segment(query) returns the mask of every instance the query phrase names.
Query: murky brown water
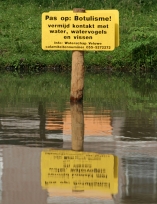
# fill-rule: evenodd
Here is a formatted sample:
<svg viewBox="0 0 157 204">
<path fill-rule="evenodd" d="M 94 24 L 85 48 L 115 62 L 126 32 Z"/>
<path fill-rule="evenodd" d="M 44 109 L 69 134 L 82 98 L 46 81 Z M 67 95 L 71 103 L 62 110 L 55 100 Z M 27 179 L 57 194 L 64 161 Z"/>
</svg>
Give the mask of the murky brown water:
<svg viewBox="0 0 157 204">
<path fill-rule="evenodd" d="M 157 122 L 156 117 L 151 117 L 146 111 L 132 111 L 100 109 L 98 110 L 90 104 L 71 106 L 68 102 L 62 111 L 57 110 L 55 104 L 52 106 L 40 104 L 31 106 L 27 104 L 17 107 L 8 106 L 0 109 L 0 203 L 7 204 L 71 204 L 75 203 L 112 204 L 153 204 L 157 203 Z"/>
</svg>

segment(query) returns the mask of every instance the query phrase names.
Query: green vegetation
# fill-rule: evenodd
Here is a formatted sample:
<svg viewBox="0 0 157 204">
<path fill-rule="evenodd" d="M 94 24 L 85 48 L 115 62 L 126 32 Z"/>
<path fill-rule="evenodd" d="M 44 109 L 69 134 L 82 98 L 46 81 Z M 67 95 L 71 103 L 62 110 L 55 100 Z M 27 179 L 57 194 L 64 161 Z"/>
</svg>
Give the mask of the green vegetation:
<svg viewBox="0 0 157 204">
<path fill-rule="evenodd" d="M 89 0 L 59 0 L 55 1 L 47 0 L 1 0 L 0 3 L 0 69 L 22 71 L 36 72 L 42 70 L 69 70 L 71 66 L 71 52 L 67 51 L 43 51 L 41 48 L 41 13 L 56 10 L 71 10 L 76 7 L 82 7 L 86 9 L 117 9 L 120 13 L 120 46 L 111 52 L 85 52 L 85 62 L 87 70 L 95 71 L 108 69 L 111 71 L 117 70 L 119 71 L 136 72 L 134 73 L 155 71 L 157 62 L 157 17 L 157 7 L 156 0 L 101 0 L 97 1 Z"/>
<path fill-rule="evenodd" d="M 127 76 L 126 74 L 118 76 L 113 76 L 98 74 L 94 75 L 89 73 L 86 77 L 85 82 L 85 88 L 84 93 L 85 97 L 83 101 L 92 103 L 93 106 L 98 108 L 99 109 L 104 107 L 113 110 L 132 110 L 148 111 L 153 108 L 154 110 L 152 111 L 155 111 L 157 107 L 157 85 L 156 76 L 155 76 L 137 77 Z"/>
<path fill-rule="evenodd" d="M 1 106 L 9 104 L 16 105 L 22 103 L 22 104 L 26 103 L 32 104 L 40 101 L 50 103 L 52 102 L 58 105 L 60 108 L 68 101 L 70 92 L 69 90 L 70 88 L 70 82 L 69 84 L 70 79 L 70 75 L 66 74 L 51 73 L 32 75 L 31 77 L 30 75 L 20 76 L 16 73 L 11 74 L 11 73 L 2 74 L 1 72 L 0 77 L 0 96 Z"/>
<path fill-rule="evenodd" d="M 119 76 L 96 74 L 86 74 L 85 79 L 84 100 L 84 104 L 90 104 L 98 110 L 106 109 L 117 110 L 135 110 L 147 112 L 151 111 L 155 114 L 157 107 L 157 82 L 155 77 L 150 76 L 149 78 L 141 77 L 134 78 L 130 76 L 123 75 Z M 26 104 L 37 104 L 41 102 L 45 104 L 55 104 L 59 111 L 63 110 L 70 97 L 70 74 L 65 74 L 60 73 L 48 72 L 48 73 L 32 75 L 30 76 L 27 75 L 19 77 L 16 73 L 0 74 L 0 95 L 1 107 L 10 106 L 20 106 Z"/>
</svg>

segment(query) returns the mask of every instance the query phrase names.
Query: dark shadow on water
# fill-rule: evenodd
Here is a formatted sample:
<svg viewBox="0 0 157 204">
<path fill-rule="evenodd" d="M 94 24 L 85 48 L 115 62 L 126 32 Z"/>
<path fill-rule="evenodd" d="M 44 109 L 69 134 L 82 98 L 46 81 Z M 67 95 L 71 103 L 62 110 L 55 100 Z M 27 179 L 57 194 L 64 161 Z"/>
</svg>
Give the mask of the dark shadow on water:
<svg viewBox="0 0 157 204">
<path fill-rule="evenodd" d="M 39 138 L 23 137 L 24 138 L 20 137 L 15 137 L 13 136 L 9 137 L 4 135 L 4 136 L 1 137 L 0 141 L 0 145 L 21 145 L 35 147 L 51 147 L 62 148 L 63 146 L 63 141 L 59 139 L 54 139 L 50 140 L 52 139 L 43 140 Z"/>
<path fill-rule="evenodd" d="M 40 125 L 39 129 L 40 133 L 40 138 L 44 140 L 45 140 L 45 131 L 46 117 L 46 111 L 44 106 L 42 102 L 39 102 L 38 113 L 38 114 L 40 118 Z"/>
<path fill-rule="evenodd" d="M 62 131 L 55 130 L 51 131 L 46 130 L 45 125 L 46 127 L 46 111 L 45 104 L 41 102 L 39 102 L 38 109 L 38 115 L 34 116 L 32 112 L 27 112 L 21 113 L 19 110 L 18 113 L 11 112 L 3 114 L 0 114 L 0 145 L 20 145 L 34 147 L 51 147 L 62 148 L 63 146 L 63 139 L 52 138 L 46 138 L 46 134 L 49 133 L 53 134 L 62 133 Z M 39 125 L 35 124 L 39 121 Z"/>
</svg>

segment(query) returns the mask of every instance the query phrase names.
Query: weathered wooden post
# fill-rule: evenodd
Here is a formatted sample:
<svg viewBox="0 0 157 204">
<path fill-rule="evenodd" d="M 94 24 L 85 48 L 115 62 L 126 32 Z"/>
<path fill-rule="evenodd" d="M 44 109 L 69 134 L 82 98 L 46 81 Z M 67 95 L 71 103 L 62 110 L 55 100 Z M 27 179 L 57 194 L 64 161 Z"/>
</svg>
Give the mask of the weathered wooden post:
<svg viewBox="0 0 157 204">
<path fill-rule="evenodd" d="M 71 80 L 71 89 L 70 98 L 70 102 L 81 102 L 83 99 L 84 80 L 84 51 L 73 51 L 72 54 L 72 63 Z M 85 9 L 81 8 L 75 8 L 74 7 L 73 12 L 78 13 L 84 13 L 85 11 Z"/>
<path fill-rule="evenodd" d="M 71 103 L 71 122 L 72 140 L 71 138 L 72 144 L 72 150 L 78 151 L 82 151 L 83 150 L 84 138 L 84 119 L 83 108 L 83 104 L 81 103 Z"/>
<path fill-rule="evenodd" d="M 86 12 L 84 8 L 74 8 L 73 11 L 54 11 L 46 12 L 42 13 L 42 50 L 72 50 L 72 62 L 71 81 L 70 102 L 80 102 L 83 100 L 84 80 L 84 51 L 111 51 L 119 46 L 119 12 L 116 10 L 86 10 Z"/>
</svg>

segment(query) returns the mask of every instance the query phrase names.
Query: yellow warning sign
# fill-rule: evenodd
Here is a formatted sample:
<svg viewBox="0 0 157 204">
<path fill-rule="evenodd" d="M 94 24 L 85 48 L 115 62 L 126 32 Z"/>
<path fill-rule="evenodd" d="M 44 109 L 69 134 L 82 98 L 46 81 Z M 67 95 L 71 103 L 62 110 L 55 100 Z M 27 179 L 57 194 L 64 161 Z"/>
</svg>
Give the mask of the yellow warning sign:
<svg viewBox="0 0 157 204">
<path fill-rule="evenodd" d="M 45 50 L 87 50 L 110 51 L 115 49 L 115 46 L 119 46 L 119 41 L 118 28 L 117 23 L 119 26 L 119 20 L 118 11 L 114 10 L 104 10 L 88 11 L 88 10 L 84 13 L 75 13 L 72 11 L 56 11 L 46 12 L 42 14 L 42 49 Z"/>
<path fill-rule="evenodd" d="M 115 47 L 118 47 L 120 43 L 119 40 L 120 42 L 119 37 L 119 11 L 117 10 L 105 10 L 105 13 L 110 13 L 114 14 L 115 20 Z M 93 10 L 95 11 L 91 10 L 89 10 L 87 11 L 91 13 L 95 12 L 104 13 L 104 10 Z"/>
<path fill-rule="evenodd" d="M 48 151 L 43 151 L 41 155 L 41 183 L 42 187 L 47 189 L 51 188 L 64 189 L 70 189 L 73 191 L 80 191 L 89 190 L 98 191 L 102 191 L 106 193 L 115 194 L 118 192 L 118 162 L 117 157 L 113 156 L 113 155 L 84 152 L 68 151 L 50 150 Z"/>
</svg>

